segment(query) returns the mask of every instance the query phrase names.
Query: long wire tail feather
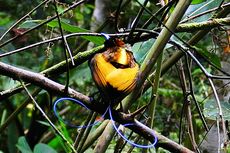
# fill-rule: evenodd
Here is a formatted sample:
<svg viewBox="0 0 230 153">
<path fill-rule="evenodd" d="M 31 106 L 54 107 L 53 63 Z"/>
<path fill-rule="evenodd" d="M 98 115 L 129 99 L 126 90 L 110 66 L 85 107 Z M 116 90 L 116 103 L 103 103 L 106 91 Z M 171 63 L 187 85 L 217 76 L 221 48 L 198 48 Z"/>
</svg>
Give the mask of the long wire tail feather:
<svg viewBox="0 0 230 153">
<path fill-rule="evenodd" d="M 143 148 L 148 149 L 146 148 L 151 148 L 155 147 L 156 143 L 157 143 L 158 139 L 154 132 L 152 132 L 152 134 L 154 138 L 154 142 L 149 145 L 142 145 L 135 143 L 132 141 L 131 141 L 122 134 L 119 130 L 117 126 L 116 126 L 114 121 L 112 115 L 111 107 L 109 105 L 108 112 L 109 110 L 110 119 L 112 122 L 112 124 L 117 133 L 126 141 L 130 144 L 134 146 L 139 148 Z M 131 124 L 124 124 L 126 125 L 122 125 L 126 127 L 127 126 L 133 125 Z"/>
<path fill-rule="evenodd" d="M 58 113 L 57 108 L 58 103 L 60 103 L 66 101 L 70 101 L 75 103 L 83 107 L 88 110 L 90 110 L 89 108 L 80 101 L 76 99 L 68 97 L 63 97 L 58 99 L 54 102 L 53 109 L 55 115 L 59 120 L 60 121 L 67 125 L 71 127 L 78 128 L 87 128 L 91 126 L 93 126 L 101 122 L 101 118 L 102 120 L 107 112 L 107 110 L 100 118 L 100 120 L 98 120 L 91 124 L 86 126 L 82 125 L 84 126 L 80 125 L 75 125 L 63 120 Z"/>
</svg>

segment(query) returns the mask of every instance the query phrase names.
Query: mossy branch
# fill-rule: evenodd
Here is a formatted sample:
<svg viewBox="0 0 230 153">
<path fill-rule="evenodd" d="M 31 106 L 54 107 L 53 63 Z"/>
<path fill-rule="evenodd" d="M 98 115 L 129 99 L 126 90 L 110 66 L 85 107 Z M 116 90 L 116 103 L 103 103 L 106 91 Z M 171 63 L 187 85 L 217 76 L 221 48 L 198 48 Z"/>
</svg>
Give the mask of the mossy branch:
<svg viewBox="0 0 230 153">
<path fill-rule="evenodd" d="M 104 46 L 102 45 L 97 47 L 96 47 L 90 50 L 82 52 L 80 52 L 73 57 L 74 59 L 75 64 L 74 67 L 71 63 L 71 61 L 69 58 L 68 61 L 70 66 L 70 70 L 71 69 L 78 66 L 89 59 L 90 57 L 96 53 L 101 51 L 101 48 L 102 50 Z M 61 74 L 66 71 L 66 64 L 65 60 L 61 62 L 39 73 L 43 74 L 48 77 L 56 76 L 60 74 Z M 16 87 L 15 87 L 5 91 L 0 92 L 0 100 L 1 100 L 17 93 L 24 89 L 22 87 L 21 85 Z"/>
<path fill-rule="evenodd" d="M 229 26 L 230 24 L 230 17 L 226 17 L 228 18 L 224 18 L 212 19 L 207 21 L 196 23 L 189 23 L 179 24 L 176 29 L 176 32 L 192 32 L 200 30 L 208 30 L 212 29 L 216 27 L 223 26 Z"/>
</svg>

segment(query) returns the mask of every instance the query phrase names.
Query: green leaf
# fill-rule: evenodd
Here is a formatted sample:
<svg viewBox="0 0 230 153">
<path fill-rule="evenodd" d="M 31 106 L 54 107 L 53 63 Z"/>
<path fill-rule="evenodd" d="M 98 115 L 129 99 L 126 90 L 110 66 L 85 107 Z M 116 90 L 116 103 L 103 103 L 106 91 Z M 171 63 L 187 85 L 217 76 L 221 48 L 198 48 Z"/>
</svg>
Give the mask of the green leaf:
<svg viewBox="0 0 230 153">
<path fill-rule="evenodd" d="M 91 32 L 90 31 L 83 28 L 81 28 L 77 26 L 72 25 L 68 23 L 67 24 L 67 20 L 62 20 L 61 23 L 62 29 L 65 31 L 73 33 L 87 32 Z M 24 22 L 18 27 L 21 28 L 29 29 L 43 22 L 45 21 L 43 20 L 28 20 Z M 102 45 L 104 42 L 104 38 L 97 36 L 82 36 L 82 38 L 83 38 L 91 42 L 92 42 L 97 45 Z M 59 28 L 59 24 L 57 20 L 53 20 L 46 24 L 50 27 L 53 28 Z"/>
<path fill-rule="evenodd" d="M 89 32 L 88 30 L 81 28 L 77 26 L 72 25 L 65 22 L 61 21 L 61 25 L 63 29 L 64 30 L 72 33 L 85 32 Z M 83 36 L 81 37 L 98 45 L 99 45 L 103 44 L 104 40 L 104 38 L 95 36 Z M 49 26 L 53 28 L 58 27 L 59 27 L 58 21 L 56 20 L 54 20 L 50 22 L 49 21 L 48 26 Z"/>
<path fill-rule="evenodd" d="M 33 153 L 30 147 L 27 142 L 26 138 L 23 136 L 21 136 L 18 140 L 18 141 L 17 145 L 16 145 L 19 150 L 23 153 Z"/>
<path fill-rule="evenodd" d="M 64 30 L 70 32 L 88 32 L 88 30 L 78 27 L 77 26 L 71 25 L 65 22 L 61 21 L 61 25 L 63 29 Z M 57 20 L 52 20 L 54 21 L 49 22 L 47 25 L 52 28 L 56 28 L 59 27 L 59 24 Z"/>
<path fill-rule="evenodd" d="M 212 63 L 214 65 L 219 68 L 221 68 L 221 64 L 220 59 L 215 53 L 207 51 L 208 50 L 201 49 L 196 47 L 196 51 L 206 59 Z"/>
<path fill-rule="evenodd" d="M 192 0 L 192 3 L 190 4 L 199 4 L 205 2 L 207 0 Z"/>
<path fill-rule="evenodd" d="M 34 148 L 34 153 L 57 153 L 54 149 L 47 145 L 42 143 L 37 144 Z"/>
<path fill-rule="evenodd" d="M 142 42 L 135 43 L 132 47 L 132 50 L 134 54 L 134 56 L 138 63 L 142 63 L 148 52 L 152 45 L 155 41 L 154 39 L 149 39 L 149 40 Z"/>
<path fill-rule="evenodd" d="M 210 100 L 209 100 L 204 103 L 204 107 L 203 111 L 205 116 L 206 117 L 213 120 L 217 120 L 215 119 L 219 116 L 218 113 L 219 115 L 219 111 L 218 109 L 216 100 L 212 99 Z M 220 101 L 222 102 L 220 102 L 223 113 L 223 118 L 226 120 L 230 120 L 230 103 L 228 102 Z"/>
</svg>

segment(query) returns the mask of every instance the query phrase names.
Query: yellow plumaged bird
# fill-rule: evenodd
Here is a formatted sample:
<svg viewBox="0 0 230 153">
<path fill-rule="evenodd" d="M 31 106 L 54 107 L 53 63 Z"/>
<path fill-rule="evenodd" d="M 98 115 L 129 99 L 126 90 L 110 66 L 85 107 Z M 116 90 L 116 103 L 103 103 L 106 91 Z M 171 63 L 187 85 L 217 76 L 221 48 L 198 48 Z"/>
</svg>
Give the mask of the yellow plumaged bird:
<svg viewBox="0 0 230 153">
<path fill-rule="evenodd" d="M 134 57 L 131 51 L 127 50 L 125 43 L 121 40 L 117 38 L 110 38 L 105 41 L 105 50 L 104 52 L 95 54 L 92 59 L 91 59 L 89 64 L 93 78 L 102 96 L 102 97 L 107 103 L 108 104 L 113 106 L 120 102 L 126 95 L 130 93 L 135 86 L 136 82 L 136 78 L 139 70 L 139 66 L 136 62 Z"/>
</svg>

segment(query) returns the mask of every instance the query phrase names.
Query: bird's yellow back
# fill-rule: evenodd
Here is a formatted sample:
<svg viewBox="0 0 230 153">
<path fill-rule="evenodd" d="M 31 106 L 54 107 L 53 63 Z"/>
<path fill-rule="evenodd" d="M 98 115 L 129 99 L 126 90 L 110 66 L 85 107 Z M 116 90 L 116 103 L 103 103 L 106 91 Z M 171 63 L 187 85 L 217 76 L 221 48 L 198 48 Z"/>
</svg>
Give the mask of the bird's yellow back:
<svg viewBox="0 0 230 153">
<path fill-rule="evenodd" d="M 90 62 L 90 66 L 93 78 L 96 84 L 104 97 L 105 100 L 115 103 L 120 102 L 127 94 L 131 92 L 134 87 L 135 87 L 137 74 L 138 74 L 139 66 L 136 62 L 131 51 L 126 50 L 124 45 L 119 46 L 119 44 L 115 46 L 110 48 L 107 48 L 105 52 L 96 54 L 91 60 Z"/>
</svg>

